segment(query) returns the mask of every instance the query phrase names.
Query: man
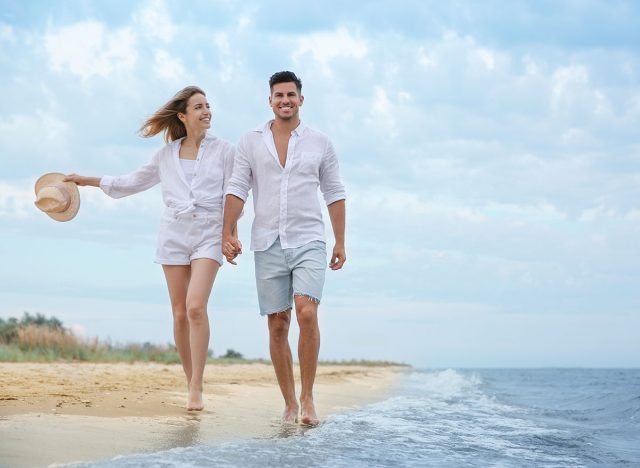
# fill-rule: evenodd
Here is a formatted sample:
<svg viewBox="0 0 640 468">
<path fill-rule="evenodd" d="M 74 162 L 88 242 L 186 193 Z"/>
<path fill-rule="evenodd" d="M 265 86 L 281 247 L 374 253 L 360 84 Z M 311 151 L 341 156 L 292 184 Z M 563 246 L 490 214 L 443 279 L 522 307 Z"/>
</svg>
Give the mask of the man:
<svg viewBox="0 0 640 468">
<path fill-rule="evenodd" d="M 231 264 L 243 248 L 232 231 L 252 188 L 255 214 L 251 237 L 251 248 L 254 252 L 256 280 L 261 315 L 267 315 L 270 340 L 270 353 L 275 372 L 285 403 L 283 422 L 298 422 L 298 412 L 304 425 L 315 426 L 319 423 L 314 406 L 313 392 L 320 342 L 317 313 L 322 294 L 327 261 L 322 215 L 317 193 L 319 187 L 326 202 L 335 238 L 335 242 L 329 266 L 333 270 L 340 270 L 346 260 L 344 242 L 345 218 L 345 191 L 339 175 L 338 161 L 333 147 L 327 136 L 308 127 L 300 120 L 299 109 L 304 102 L 301 80 L 289 70 L 273 74 L 269 81 L 270 91 L 269 103 L 275 118 L 242 137 L 238 146 L 233 173 L 226 191 L 223 233 L 223 253 Z M 292 356 L 288 341 L 292 301 L 295 305 L 296 316 L 300 330 L 298 348 L 301 379 L 300 406 L 297 401 L 294 381 Z"/>
</svg>

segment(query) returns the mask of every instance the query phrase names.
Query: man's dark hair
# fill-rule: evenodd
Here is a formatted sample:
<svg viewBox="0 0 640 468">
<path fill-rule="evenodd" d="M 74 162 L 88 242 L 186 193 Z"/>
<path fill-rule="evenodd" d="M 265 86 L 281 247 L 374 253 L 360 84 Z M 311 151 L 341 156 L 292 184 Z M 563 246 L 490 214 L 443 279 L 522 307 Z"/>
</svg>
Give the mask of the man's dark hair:
<svg viewBox="0 0 640 468">
<path fill-rule="evenodd" d="M 275 84 L 283 83 L 294 82 L 297 88 L 299 94 L 301 94 L 302 84 L 301 80 L 294 73 L 290 71 L 282 71 L 274 74 L 269 78 L 270 91 L 272 91 Z"/>
</svg>

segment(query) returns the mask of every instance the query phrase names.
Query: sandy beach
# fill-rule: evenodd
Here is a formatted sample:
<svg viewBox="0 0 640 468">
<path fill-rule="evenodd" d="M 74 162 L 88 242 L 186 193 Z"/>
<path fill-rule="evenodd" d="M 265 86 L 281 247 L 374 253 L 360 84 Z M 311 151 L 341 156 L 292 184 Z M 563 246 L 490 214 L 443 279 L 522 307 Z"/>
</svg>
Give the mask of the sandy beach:
<svg viewBox="0 0 640 468">
<path fill-rule="evenodd" d="M 98 460 L 124 454 L 155 451 L 210 442 L 221 442 L 249 438 L 264 438 L 290 436 L 309 429 L 279 423 L 283 405 L 271 364 L 256 364 L 208 365 L 205 374 L 205 410 L 201 412 L 188 412 L 184 409 L 186 386 L 180 366 L 151 363 L 0 363 L 0 467 L 47 466 L 54 463 Z M 334 365 L 319 366 L 315 389 L 316 406 L 320 418 L 384 398 L 390 393 L 402 372 L 402 368 Z"/>
</svg>

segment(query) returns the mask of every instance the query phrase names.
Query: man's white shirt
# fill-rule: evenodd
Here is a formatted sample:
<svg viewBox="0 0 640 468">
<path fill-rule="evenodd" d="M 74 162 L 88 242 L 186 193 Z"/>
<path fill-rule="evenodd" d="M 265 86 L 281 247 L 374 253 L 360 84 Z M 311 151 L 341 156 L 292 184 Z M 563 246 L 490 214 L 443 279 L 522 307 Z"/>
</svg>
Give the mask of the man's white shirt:
<svg viewBox="0 0 640 468">
<path fill-rule="evenodd" d="M 273 119 L 243 136 L 238 144 L 233 173 L 226 190 L 225 195 L 233 195 L 246 202 L 250 190 L 253 190 L 254 216 L 251 235 L 251 250 L 260 251 L 268 249 L 279 235 L 282 248 L 296 248 L 315 240 L 325 241 L 324 225 L 318 195 L 319 187 L 327 205 L 346 198 L 344 186 L 340 179 L 338 160 L 332 144 L 327 136 L 301 123 L 291 133 L 284 169 L 280 164 L 271 129 Z"/>
</svg>

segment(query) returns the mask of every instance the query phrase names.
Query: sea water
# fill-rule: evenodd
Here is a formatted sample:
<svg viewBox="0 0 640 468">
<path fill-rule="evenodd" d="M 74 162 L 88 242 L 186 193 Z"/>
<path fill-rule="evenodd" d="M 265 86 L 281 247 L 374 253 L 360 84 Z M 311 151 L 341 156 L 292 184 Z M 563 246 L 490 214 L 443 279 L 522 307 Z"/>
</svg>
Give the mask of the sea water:
<svg viewBox="0 0 640 468">
<path fill-rule="evenodd" d="M 214 466 L 219 467 L 373 467 L 478 466 L 521 467 L 608 466 L 615 465 L 640 466 L 640 370 L 564 369 L 538 369 L 510 370 L 441 370 L 409 371 L 392 398 L 353 411 L 328 417 L 318 428 L 285 432 L 279 437 L 230 443 L 192 446 L 155 453 L 123 456 L 83 466 L 104 467 L 132 467 L 137 466 L 174 467 Z"/>
</svg>

